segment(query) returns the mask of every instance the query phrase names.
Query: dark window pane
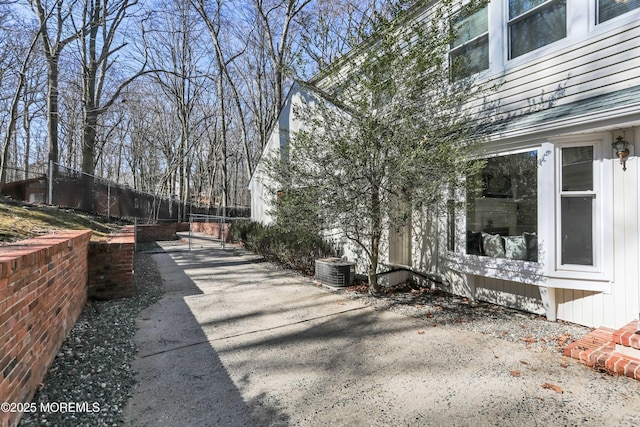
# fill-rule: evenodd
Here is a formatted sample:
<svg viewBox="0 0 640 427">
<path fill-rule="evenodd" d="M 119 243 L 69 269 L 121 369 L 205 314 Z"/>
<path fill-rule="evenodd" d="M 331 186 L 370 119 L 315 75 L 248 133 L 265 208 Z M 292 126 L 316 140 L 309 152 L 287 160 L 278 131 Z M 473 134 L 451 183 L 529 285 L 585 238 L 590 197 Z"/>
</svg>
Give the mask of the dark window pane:
<svg viewBox="0 0 640 427">
<path fill-rule="evenodd" d="M 528 16 L 509 25 L 510 43 L 510 57 L 514 58 L 539 48 L 566 37 L 566 2 L 564 1 L 555 2 Z"/>
<path fill-rule="evenodd" d="M 509 19 L 512 19 L 533 8 L 542 4 L 548 0 L 509 0 Z"/>
<path fill-rule="evenodd" d="M 480 10 L 467 17 L 458 18 L 454 24 L 455 38 L 450 47 L 457 47 L 485 33 L 488 31 L 488 16 L 487 7 L 485 7 Z"/>
<path fill-rule="evenodd" d="M 489 68 L 488 27 L 488 19 L 487 6 L 471 14 L 462 14 L 452 23 L 455 34 L 455 38 L 451 44 L 450 62 L 451 72 L 451 79 L 454 81 L 485 70 Z"/>
<path fill-rule="evenodd" d="M 592 197 L 563 197 L 561 201 L 561 235 L 562 239 L 561 258 L 562 264 L 593 265 L 593 204 L 596 200 Z"/>
<path fill-rule="evenodd" d="M 598 5 L 598 23 L 601 23 L 636 9 L 640 8 L 640 0 L 599 0 Z"/>
<path fill-rule="evenodd" d="M 531 261 L 537 262 L 538 258 L 537 229 L 537 150 L 523 153 L 487 159 L 487 163 L 480 177 L 468 177 L 468 183 L 478 183 L 478 188 L 469 188 L 467 195 L 467 232 L 466 253 L 470 254 Z"/>
<path fill-rule="evenodd" d="M 447 249 L 450 251 L 455 251 L 455 240 L 456 222 L 455 224 L 456 219 L 455 204 L 453 200 L 447 201 Z"/>
<path fill-rule="evenodd" d="M 489 68 L 488 36 L 485 36 L 458 49 L 451 52 L 452 76 L 452 80 L 456 80 L 479 72 Z"/>
<path fill-rule="evenodd" d="M 593 146 L 586 146 L 584 147 L 571 147 L 562 149 L 562 191 L 593 191 Z"/>
</svg>

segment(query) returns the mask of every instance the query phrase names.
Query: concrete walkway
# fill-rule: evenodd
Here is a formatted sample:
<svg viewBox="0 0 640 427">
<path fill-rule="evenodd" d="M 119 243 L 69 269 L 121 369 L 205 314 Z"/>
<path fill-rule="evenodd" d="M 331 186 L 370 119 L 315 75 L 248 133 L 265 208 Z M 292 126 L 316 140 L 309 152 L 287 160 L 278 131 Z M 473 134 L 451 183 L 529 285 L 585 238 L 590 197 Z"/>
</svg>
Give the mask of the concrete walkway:
<svg viewBox="0 0 640 427">
<path fill-rule="evenodd" d="M 134 365 L 140 381 L 125 411 L 126 426 L 266 426 L 270 425 L 335 426 L 442 426 L 447 425 L 554 426 L 558 425 L 607 426 L 640 425 L 640 385 L 634 380 L 604 376 L 560 356 L 527 350 L 525 346 L 444 327 L 430 327 L 424 321 L 366 307 L 315 285 L 311 281 L 271 267 L 254 256 L 235 254 L 232 248 L 221 249 L 219 244 L 199 235 L 190 252 L 184 242 L 162 244 L 167 252 L 154 256 L 165 282 L 166 294 L 158 303 L 140 313 L 137 341 L 141 351 Z M 545 382 L 559 388 L 544 388 Z"/>
</svg>

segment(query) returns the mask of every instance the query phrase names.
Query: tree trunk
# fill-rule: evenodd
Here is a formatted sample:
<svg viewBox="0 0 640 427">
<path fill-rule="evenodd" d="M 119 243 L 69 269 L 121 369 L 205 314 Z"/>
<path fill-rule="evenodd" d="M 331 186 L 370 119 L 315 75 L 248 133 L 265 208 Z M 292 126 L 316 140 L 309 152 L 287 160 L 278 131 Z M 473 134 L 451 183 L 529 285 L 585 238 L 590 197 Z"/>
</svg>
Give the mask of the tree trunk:
<svg viewBox="0 0 640 427">
<path fill-rule="evenodd" d="M 48 83 L 47 106 L 47 121 L 48 143 L 48 149 L 49 153 L 48 160 L 57 163 L 59 160 L 58 135 L 58 92 L 59 74 L 58 70 L 59 56 L 53 56 L 48 58 Z"/>
<path fill-rule="evenodd" d="M 372 294 L 378 294 L 381 292 L 381 288 L 378 282 L 377 271 L 379 260 L 379 256 L 381 236 L 382 232 L 381 228 L 382 224 L 380 202 L 380 194 L 376 186 L 371 195 L 372 209 L 371 244 L 369 253 L 370 263 L 368 278 L 369 280 L 369 292 Z"/>
<path fill-rule="evenodd" d="M 23 128 L 25 137 L 24 168 L 24 180 L 29 179 L 30 158 L 31 142 L 31 136 L 30 132 L 31 126 L 31 120 L 29 114 L 29 104 L 25 102 L 25 109 L 23 115 Z"/>
<path fill-rule="evenodd" d="M 89 105 L 85 105 L 83 129 L 82 148 L 82 164 L 81 168 L 83 172 L 93 175 L 95 171 L 95 154 L 96 130 L 98 119 L 98 115 L 94 109 Z"/>
<path fill-rule="evenodd" d="M 37 41 L 38 35 L 35 36 L 22 63 L 20 70 L 18 84 L 14 93 L 10 109 L 9 118 L 9 123 L 7 129 L 2 153 L 0 159 L 0 191 L 1 191 L 6 179 L 6 172 L 9 155 L 10 144 L 15 132 L 16 124 L 18 117 L 18 106 L 20 98 L 20 94 L 25 84 L 25 75 L 29 58 L 34 48 Z M 57 153 L 57 140 L 56 142 L 56 155 Z"/>
</svg>

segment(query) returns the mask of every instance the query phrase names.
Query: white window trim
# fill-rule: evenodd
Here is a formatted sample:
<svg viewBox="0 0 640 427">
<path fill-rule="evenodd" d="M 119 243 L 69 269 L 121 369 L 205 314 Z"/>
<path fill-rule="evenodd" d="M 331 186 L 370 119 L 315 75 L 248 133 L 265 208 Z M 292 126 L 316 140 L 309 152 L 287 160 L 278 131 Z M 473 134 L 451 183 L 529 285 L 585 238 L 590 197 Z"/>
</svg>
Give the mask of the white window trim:
<svg viewBox="0 0 640 427">
<path fill-rule="evenodd" d="M 584 4 L 568 0 L 566 14 L 567 36 L 547 45 L 521 55 L 515 58 L 510 58 L 509 21 L 508 0 L 499 1 L 493 0 L 488 3 L 489 37 L 489 68 L 478 75 L 479 79 L 488 78 L 496 74 L 503 74 L 513 69 L 559 51 L 573 47 L 576 43 L 580 43 L 588 39 L 613 30 L 618 31 L 620 27 L 628 25 L 635 25 L 640 18 L 640 9 L 631 11 L 600 24 L 596 24 L 596 16 L 597 0 L 588 0 L 588 7 L 584 8 Z"/>
<path fill-rule="evenodd" d="M 478 42 L 485 36 L 487 40 L 488 67 L 475 73 L 471 73 L 463 78 L 474 76 L 479 76 L 482 78 L 488 74 L 492 67 L 492 51 L 493 47 L 491 43 L 491 35 L 492 31 L 491 26 L 492 21 L 491 12 L 492 10 L 490 1 L 483 7 L 487 9 L 487 31 L 465 42 L 458 45 L 449 47 L 448 58 L 449 63 L 451 63 L 451 56 L 456 52 L 461 50 L 466 47 Z M 464 4 L 460 4 L 456 9 L 452 15 L 454 20 L 460 14 Z M 449 26 L 452 22 L 452 19 L 449 20 Z"/>
<path fill-rule="evenodd" d="M 529 10 L 518 15 L 513 18 L 509 18 L 509 5 L 508 0 L 505 0 L 504 21 L 504 26 L 506 45 L 506 58 L 510 61 L 516 61 L 520 62 L 520 58 L 525 57 L 531 58 L 533 53 L 537 52 L 534 57 L 540 56 L 540 51 L 544 52 L 549 51 L 551 46 L 556 50 L 561 46 L 563 41 L 571 38 L 569 23 L 570 22 L 570 0 L 565 3 L 566 10 L 565 29 L 565 37 L 533 50 L 522 54 L 512 58 L 511 51 L 511 41 L 510 28 L 512 23 L 516 23 L 529 17 L 544 9 L 557 0 L 547 0 L 543 3 L 534 7 Z"/>
<path fill-rule="evenodd" d="M 456 222 L 456 252 L 447 251 L 446 244 L 442 248 L 442 267 L 462 273 L 539 286 L 610 293 L 613 279 L 613 195 L 611 190 L 613 183 L 613 168 L 617 160 L 613 158 L 611 147 L 612 138 L 611 133 L 603 134 L 566 137 L 523 147 L 517 150 L 507 150 L 489 154 L 487 158 L 538 150 L 538 230 L 539 258 L 538 262 L 505 259 L 466 254 L 466 216 Z M 557 190 L 559 185 L 558 152 L 562 147 L 593 145 L 595 162 L 597 166 L 594 172 L 594 182 L 597 186 L 599 199 L 597 216 L 594 220 L 594 231 L 597 235 L 596 257 L 597 261 L 597 268 L 574 269 L 572 265 L 559 269 L 556 261 L 559 257 L 559 207 L 560 195 Z M 462 193 L 461 198 L 467 198 Z"/>
<path fill-rule="evenodd" d="M 551 267 L 547 274 L 551 277 L 566 279 L 573 279 L 603 281 L 611 281 L 613 277 L 613 234 L 612 230 L 613 218 L 613 204 L 612 183 L 611 156 L 607 148 L 611 147 L 611 135 L 603 135 L 599 137 L 588 136 L 575 137 L 554 141 L 555 172 L 554 199 L 554 218 L 543 218 L 544 224 L 555 224 L 551 241 L 555 243 L 547 249 L 554 254 L 546 259 L 546 264 Z M 595 195 L 595 202 L 593 220 L 594 265 L 588 266 L 561 263 L 561 193 L 561 151 L 563 147 L 594 146 L 594 190 L 578 193 Z"/>
<path fill-rule="evenodd" d="M 455 226 L 456 230 L 456 252 L 449 251 L 446 244 L 447 237 L 445 233 L 445 241 L 442 249 L 444 266 L 459 272 L 481 276 L 498 278 L 506 280 L 512 280 L 535 285 L 540 284 L 543 272 L 540 261 L 541 253 L 538 254 L 539 258 L 538 262 L 500 258 L 466 254 L 466 215 L 458 215 Z M 540 164 L 541 148 L 539 144 L 534 144 L 515 149 L 491 153 L 482 157 L 486 159 L 524 153 L 537 150 L 538 164 Z M 461 190 L 458 200 L 466 204 L 466 193 Z M 538 236 L 540 236 L 540 207 L 538 203 Z M 540 173 L 538 173 L 538 201 L 540 199 Z M 445 218 L 444 233 L 448 232 Z M 541 246 L 540 239 L 538 245 Z"/>
<path fill-rule="evenodd" d="M 592 3 L 589 8 L 589 23 L 591 29 L 601 27 L 605 27 L 610 26 L 609 24 L 611 21 L 615 22 L 614 26 L 617 27 L 630 23 L 636 22 L 640 13 L 640 8 L 635 9 L 608 20 L 598 24 L 598 6 L 599 0 L 592 0 Z"/>
</svg>

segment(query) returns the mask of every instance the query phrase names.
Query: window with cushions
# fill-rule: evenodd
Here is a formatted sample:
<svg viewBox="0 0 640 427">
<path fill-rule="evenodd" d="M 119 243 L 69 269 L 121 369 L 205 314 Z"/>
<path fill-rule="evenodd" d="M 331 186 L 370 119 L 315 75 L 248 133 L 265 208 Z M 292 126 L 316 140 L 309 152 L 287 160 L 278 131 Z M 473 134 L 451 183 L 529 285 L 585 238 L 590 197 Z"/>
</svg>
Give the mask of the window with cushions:
<svg viewBox="0 0 640 427">
<path fill-rule="evenodd" d="M 597 0 L 597 23 L 602 23 L 633 10 L 640 8 L 640 0 Z"/>
<path fill-rule="evenodd" d="M 537 172 L 537 149 L 532 151 L 489 158 L 480 176 L 469 178 L 470 187 L 467 192 L 466 235 L 466 254 L 473 255 L 538 262 L 538 235 L 537 213 L 538 209 Z"/>
<path fill-rule="evenodd" d="M 451 23 L 455 36 L 450 46 L 451 79 L 455 81 L 487 69 L 489 68 L 489 45 L 488 22 L 488 12 L 486 4 L 484 7 L 478 10 L 466 11 L 461 12 Z"/>
<path fill-rule="evenodd" d="M 566 14 L 566 0 L 508 0 L 508 7 L 509 58 L 512 59 L 566 37 L 567 33 Z"/>
</svg>

